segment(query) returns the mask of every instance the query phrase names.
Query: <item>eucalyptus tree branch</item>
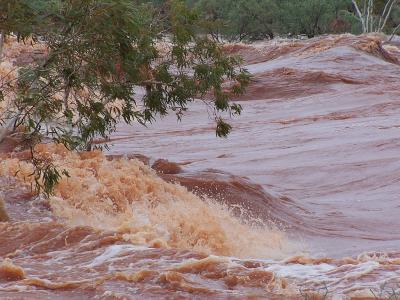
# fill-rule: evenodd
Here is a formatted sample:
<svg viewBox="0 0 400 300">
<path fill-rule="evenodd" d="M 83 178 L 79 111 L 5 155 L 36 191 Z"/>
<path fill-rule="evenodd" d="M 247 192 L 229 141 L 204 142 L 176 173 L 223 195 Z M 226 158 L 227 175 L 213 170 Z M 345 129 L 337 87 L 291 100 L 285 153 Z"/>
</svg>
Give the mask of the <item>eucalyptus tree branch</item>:
<svg viewBox="0 0 400 300">
<path fill-rule="evenodd" d="M 391 4 L 387 12 L 386 16 L 383 15 L 384 19 L 385 18 L 383 23 L 380 29 L 380 32 L 381 30 L 382 32 L 385 27 L 394 6 L 394 4 L 398 2 L 397 0 L 393 0 L 391 3 Z M 390 3 L 390 1 L 387 2 Z"/>
<path fill-rule="evenodd" d="M 5 33 L 2 29 L 0 32 L 0 64 L 2 61 L 3 52 L 5 40 Z"/>
<path fill-rule="evenodd" d="M 365 33 L 367 32 L 364 18 L 363 14 L 362 14 L 356 1 L 357 0 L 352 0 L 352 2 L 355 8 L 360 21 L 362 24 L 364 34 Z M 364 0 L 364 10 L 365 12 L 366 4 Z"/>
<path fill-rule="evenodd" d="M 400 28 L 400 24 L 398 24 L 394 30 L 392 32 L 391 36 L 388 41 L 391 42 L 396 33 L 399 29 Z"/>
<path fill-rule="evenodd" d="M 379 28 L 381 28 L 381 27 L 382 23 L 381 25 L 382 17 L 384 17 L 386 14 L 386 10 L 387 12 L 388 7 L 392 0 L 388 0 L 390 1 L 387 1 L 384 7 L 384 9 L 381 16 L 379 24 Z"/>
</svg>

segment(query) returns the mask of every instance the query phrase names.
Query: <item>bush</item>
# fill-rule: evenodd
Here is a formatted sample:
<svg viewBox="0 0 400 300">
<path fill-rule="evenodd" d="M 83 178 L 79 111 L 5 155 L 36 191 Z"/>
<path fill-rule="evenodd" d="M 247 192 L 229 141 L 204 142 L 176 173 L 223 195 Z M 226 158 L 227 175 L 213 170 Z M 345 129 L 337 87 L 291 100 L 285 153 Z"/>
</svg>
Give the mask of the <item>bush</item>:
<svg viewBox="0 0 400 300">
<path fill-rule="evenodd" d="M 16 34 L 22 38 L 32 38 L 31 43 L 45 43 L 48 49 L 46 57 L 20 70 L 12 115 L 16 126 L 24 125 L 27 140 L 31 141 L 33 160 L 37 168 L 35 174 L 37 184 L 43 179 L 45 183 L 44 190 L 49 194 L 62 174 L 51 163 L 35 157 L 35 145 L 46 139 L 63 144 L 70 150 L 89 150 L 94 137 L 107 138 L 115 129 L 116 124 L 121 121 L 128 123 L 138 122 L 144 125 L 172 111 L 180 120 L 189 102 L 201 97 L 213 112 L 216 123 L 216 134 L 221 137 L 228 135 L 232 127 L 221 118 L 221 112 L 227 112 L 232 115 L 240 114 L 241 106 L 230 102 L 231 98 L 242 93 L 249 80 L 249 74 L 241 67 L 239 58 L 226 56 L 218 43 L 198 34 L 200 24 L 198 15 L 179 0 L 169 1 L 162 12 L 163 18 L 159 17 L 161 12 L 157 7 L 141 1 L 123 0 L 54 0 L 49 8 L 49 1 L 7 0 L 1 2 L 3 31 Z M 0 95 L 8 94 L 4 90 L 8 86 L 6 82 L 0 88 Z M 8 114 L 0 116 L 0 122 L 9 117 Z M 227 81 L 231 83 L 229 88 L 222 86 Z M 141 88 L 144 95 L 134 92 Z M 212 99 L 206 101 L 205 96 Z"/>
</svg>

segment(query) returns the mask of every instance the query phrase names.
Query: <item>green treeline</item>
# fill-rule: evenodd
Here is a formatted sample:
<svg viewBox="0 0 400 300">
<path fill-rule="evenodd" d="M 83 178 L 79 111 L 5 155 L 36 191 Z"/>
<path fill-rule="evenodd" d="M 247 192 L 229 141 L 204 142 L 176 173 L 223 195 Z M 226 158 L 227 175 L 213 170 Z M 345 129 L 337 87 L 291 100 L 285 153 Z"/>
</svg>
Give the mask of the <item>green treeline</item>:
<svg viewBox="0 0 400 300">
<path fill-rule="evenodd" d="M 201 16 L 208 33 L 217 39 L 226 39 L 230 41 L 251 41 L 272 38 L 276 36 L 294 36 L 303 35 L 310 37 L 322 34 L 350 32 L 356 34 L 362 33 L 362 26 L 351 0 L 187 0 L 188 5 L 196 9 Z M 400 5 L 395 1 L 394 7 L 384 31 L 390 34 L 400 22 Z M 382 13 L 388 0 L 374 0 L 373 5 L 373 14 L 378 18 Z M 363 0 L 357 0 L 359 7 L 363 5 Z M 159 4 L 166 1 L 158 1 Z"/>
</svg>

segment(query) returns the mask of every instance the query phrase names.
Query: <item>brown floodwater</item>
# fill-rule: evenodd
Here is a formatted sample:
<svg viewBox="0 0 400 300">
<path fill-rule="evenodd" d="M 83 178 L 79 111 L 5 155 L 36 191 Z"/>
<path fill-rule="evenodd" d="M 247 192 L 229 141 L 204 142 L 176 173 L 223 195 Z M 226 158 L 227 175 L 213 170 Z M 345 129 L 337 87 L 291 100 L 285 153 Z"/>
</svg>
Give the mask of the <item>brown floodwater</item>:
<svg viewBox="0 0 400 300">
<path fill-rule="evenodd" d="M 50 199 L 31 196 L 31 165 L 25 161 L 26 153 L 17 150 L 18 143 L 10 137 L 0 148 L 0 198 L 4 198 L 9 220 L 0 224 L 0 298 L 13 299 L 322 299 L 326 292 L 328 299 L 386 299 L 400 286 L 400 207 L 398 202 L 400 193 L 400 131 L 399 49 L 396 44 L 382 45 L 378 37 L 358 37 L 344 35 L 322 37 L 305 41 L 284 41 L 245 45 L 227 45 L 227 52 L 242 54 L 249 70 L 254 76 L 247 93 L 238 100 L 244 109 L 242 116 L 231 120 L 234 130 L 228 139 L 217 139 L 208 113 L 201 102 L 192 104 L 180 125 L 173 114 L 146 128 L 121 124 L 111 140 L 108 153 L 70 153 L 59 146 L 41 146 L 39 151 L 69 171 L 71 178 L 64 178 Z"/>
</svg>

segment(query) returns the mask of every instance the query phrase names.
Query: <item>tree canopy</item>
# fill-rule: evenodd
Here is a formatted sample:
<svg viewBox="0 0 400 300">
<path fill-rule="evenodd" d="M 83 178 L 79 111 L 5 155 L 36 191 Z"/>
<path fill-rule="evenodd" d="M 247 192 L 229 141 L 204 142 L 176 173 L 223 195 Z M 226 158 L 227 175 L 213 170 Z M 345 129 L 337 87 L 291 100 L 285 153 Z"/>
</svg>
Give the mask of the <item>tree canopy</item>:
<svg viewBox="0 0 400 300">
<path fill-rule="evenodd" d="M 26 138 L 31 142 L 33 159 L 37 168 L 37 184 L 45 178 L 45 192 L 50 192 L 61 175 L 54 166 L 35 157 L 34 146 L 45 139 L 64 144 L 70 150 L 84 150 L 90 147 L 93 138 L 107 138 L 115 129 L 116 124 L 122 120 L 129 124 L 138 122 L 144 125 L 169 112 L 174 112 L 180 120 L 189 102 L 201 98 L 214 117 L 217 136 L 225 137 L 232 128 L 221 116 L 221 112 L 227 112 L 232 115 L 240 114 L 242 108 L 229 100 L 243 92 L 249 80 L 249 75 L 241 66 L 238 58 L 225 55 L 218 43 L 199 33 L 201 21 L 197 13 L 187 7 L 183 1 L 175 0 L 164 3 L 162 11 L 149 2 L 126 0 L 52 0 L 5 0 L 0 3 L 2 33 L 14 34 L 23 40 L 46 45 L 46 56 L 20 69 L 16 86 L 3 81 L 0 87 L 1 100 L 13 96 L 12 106 L 1 116 L 2 122 L 12 118 L 15 127 L 23 126 Z"/>
</svg>

